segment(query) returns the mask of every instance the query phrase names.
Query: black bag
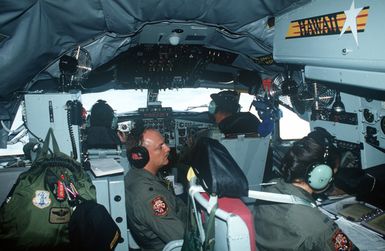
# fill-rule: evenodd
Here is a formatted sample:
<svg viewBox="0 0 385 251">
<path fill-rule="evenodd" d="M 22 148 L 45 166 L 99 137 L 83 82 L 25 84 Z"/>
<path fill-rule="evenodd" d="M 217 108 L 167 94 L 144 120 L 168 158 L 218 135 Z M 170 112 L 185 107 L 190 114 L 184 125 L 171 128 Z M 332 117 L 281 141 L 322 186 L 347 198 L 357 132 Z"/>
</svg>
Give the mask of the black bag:
<svg viewBox="0 0 385 251">
<path fill-rule="evenodd" d="M 93 201 L 88 201 L 77 206 L 72 215 L 69 224 L 69 235 L 71 243 L 71 250 L 88 251 L 104 251 L 113 250 L 116 246 L 121 237 L 120 230 L 104 206 Z"/>
<path fill-rule="evenodd" d="M 42 150 L 30 169 L 20 175 L 8 196 L 7 201 L 0 207 L 0 242 L 4 245 L 8 246 L 7 250 L 16 249 L 20 250 L 41 249 L 58 249 L 69 245 L 68 223 L 74 206 L 86 200 L 96 200 L 96 190 L 87 173 L 85 173 L 80 163 L 60 152 L 59 148 L 51 128 L 50 128 L 45 139 Z M 49 147 L 50 137 L 52 140 L 53 152 L 49 152 Z"/>
<path fill-rule="evenodd" d="M 248 196 L 248 182 L 243 172 L 227 150 L 219 141 L 206 137 L 202 137 L 197 142 L 192 151 L 192 167 L 203 189 L 210 194 L 215 194 L 219 197 L 234 197 L 238 198 L 244 196 Z"/>
</svg>

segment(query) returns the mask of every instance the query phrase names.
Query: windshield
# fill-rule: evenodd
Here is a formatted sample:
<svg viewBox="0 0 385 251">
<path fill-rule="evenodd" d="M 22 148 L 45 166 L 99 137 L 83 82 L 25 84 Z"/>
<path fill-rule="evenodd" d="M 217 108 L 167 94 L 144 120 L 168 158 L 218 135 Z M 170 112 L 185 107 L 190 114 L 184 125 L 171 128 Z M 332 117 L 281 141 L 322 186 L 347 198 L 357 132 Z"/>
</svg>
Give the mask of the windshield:
<svg viewBox="0 0 385 251">
<path fill-rule="evenodd" d="M 159 91 L 158 99 L 163 107 L 172 107 L 174 111 L 187 111 L 202 112 L 208 110 L 208 105 L 211 101 L 210 94 L 219 92 L 221 90 L 210 88 L 188 88 L 184 89 L 162 90 Z M 147 90 L 110 90 L 102 93 L 86 94 L 82 95 L 82 103 L 86 110 L 89 111 L 94 103 L 99 99 L 103 99 L 114 109 L 116 113 L 130 112 L 135 111 L 139 108 L 146 107 L 147 97 Z M 240 99 L 241 111 L 248 111 L 254 96 L 242 93 Z M 251 112 L 256 111 L 253 108 Z"/>
<path fill-rule="evenodd" d="M 221 90 L 210 88 L 189 88 L 185 89 L 161 90 L 159 92 L 158 99 L 163 107 L 171 107 L 175 111 L 180 111 L 203 112 L 208 110 L 208 105 L 211 100 L 210 94 L 219 92 Z M 94 104 L 100 99 L 105 100 L 114 110 L 117 114 L 121 113 L 137 111 L 138 108 L 146 107 L 147 103 L 147 90 L 110 90 L 104 92 L 88 94 L 81 94 L 81 101 L 84 108 L 89 112 Z M 17 142 L 9 141 L 6 149 L 0 149 L 0 156 L 9 155 L 19 155 L 23 154 L 22 148 L 24 144 L 28 142 L 28 137 L 26 135 Z M 242 93 L 240 99 L 241 111 L 248 111 L 254 96 Z M 21 115 L 21 110 L 20 108 L 11 128 L 9 129 L 10 133 L 17 131 L 23 123 Z M 253 107 L 250 111 L 255 114 L 257 114 L 256 110 Z"/>
<path fill-rule="evenodd" d="M 195 88 L 193 89 L 185 89 L 163 90 L 159 91 L 158 99 L 163 107 L 171 107 L 175 111 L 180 111 L 203 112 L 208 110 L 208 105 L 211 100 L 210 94 L 219 92 L 221 90 L 210 88 Z M 138 111 L 136 110 L 147 106 L 147 90 L 108 90 L 110 91 L 82 95 L 81 100 L 84 107 L 88 112 L 91 110 L 92 106 L 97 100 L 102 99 L 106 101 L 114 109 L 117 114 L 121 113 Z M 309 132 L 309 123 L 305 121 L 286 109 L 280 108 L 283 115 L 280 122 L 280 134 L 283 139 L 290 139 L 301 138 Z M 6 149 L 0 149 L 0 156 L 23 154 L 22 148 L 24 144 L 28 142 L 28 137 L 26 136 L 17 142 L 10 141 Z M 241 111 L 249 111 L 258 116 L 257 112 L 254 107 L 250 107 L 254 97 L 246 93 L 242 93 L 240 99 Z M 17 130 L 22 124 L 21 113 L 20 109 L 10 130 L 11 132 Z"/>
</svg>

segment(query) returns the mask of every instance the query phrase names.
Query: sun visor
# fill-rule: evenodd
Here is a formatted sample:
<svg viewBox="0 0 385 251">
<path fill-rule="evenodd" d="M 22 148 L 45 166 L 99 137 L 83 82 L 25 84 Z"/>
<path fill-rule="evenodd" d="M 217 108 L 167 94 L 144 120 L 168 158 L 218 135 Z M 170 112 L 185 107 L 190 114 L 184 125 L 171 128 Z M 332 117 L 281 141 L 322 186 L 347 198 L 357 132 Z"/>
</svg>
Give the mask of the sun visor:
<svg viewBox="0 0 385 251">
<path fill-rule="evenodd" d="M 248 192 L 248 182 L 244 174 L 238 165 L 224 146 L 216 140 L 210 138 L 202 137 L 197 142 L 192 151 L 192 166 L 196 175 L 197 175 L 199 181 L 204 190 L 210 194 L 215 194 L 219 197 L 238 197 L 247 196 Z"/>
</svg>

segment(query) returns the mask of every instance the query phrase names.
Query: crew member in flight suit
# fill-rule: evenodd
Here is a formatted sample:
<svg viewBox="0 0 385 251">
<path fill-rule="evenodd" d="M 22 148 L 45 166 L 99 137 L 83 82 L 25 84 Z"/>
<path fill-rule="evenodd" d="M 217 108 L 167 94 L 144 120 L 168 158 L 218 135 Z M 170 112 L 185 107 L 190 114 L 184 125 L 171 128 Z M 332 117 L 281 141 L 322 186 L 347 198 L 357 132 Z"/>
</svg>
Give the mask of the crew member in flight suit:
<svg viewBox="0 0 385 251">
<path fill-rule="evenodd" d="M 212 94 L 210 96 L 212 99 L 209 106 L 209 112 L 214 118 L 218 126 L 220 131 L 224 134 L 254 133 L 258 133 L 258 128 L 261 122 L 255 115 L 249 112 L 239 112 L 240 107 L 239 103 L 239 95 L 236 91 L 222 91 L 218 93 Z"/>
<path fill-rule="evenodd" d="M 184 224 L 187 213 L 187 208 L 183 201 L 174 194 L 173 188 L 168 186 L 164 179 L 158 176 L 159 169 L 168 164 L 168 157 L 170 149 L 164 141 L 164 137 L 155 129 L 146 129 L 143 133 L 140 140 L 140 146 L 132 148 L 128 155 L 131 164 L 135 166 L 127 174 L 125 178 L 125 191 L 128 226 L 135 240 L 143 250 L 162 250 L 165 245 L 172 240 L 183 239 L 184 233 Z"/>
<path fill-rule="evenodd" d="M 240 108 L 239 101 L 239 94 L 235 91 L 227 90 L 212 94 L 210 96 L 212 100 L 209 105 L 208 111 L 210 116 L 214 118 L 217 128 L 204 129 L 197 132 L 189 139 L 186 147 L 181 152 L 179 161 L 187 166 L 181 170 L 182 176 L 186 176 L 190 172 L 189 168 L 191 164 L 191 149 L 193 149 L 196 142 L 202 137 L 207 137 L 215 139 L 219 139 L 222 135 L 220 134 L 255 134 L 259 133 L 258 129 L 261 122 L 255 115 L 249 112 L 239 112 Z M 187 185 L 188 181 L 184 181 L 182 184 Z"/>
<path fill-rule="evenodd" d="M 257 249 L 262 251 L 269 250 L 355 250 L 355 247 L 351 241 L 334 222 L 317 208 L 303 205 L 297 205 L 257 200 L 253 210 L 256 235 Z M 283 178 L 272 180 L 277 183 L 263 188 L 263 192 L 269 192 L 294 195 L 307 201 L 315 204 L 312 194 L 324 191 L 328 188 L 333 176 L 333 171 L 331 167 L 325 163 L 328 155 L 328 146 L 322 146 L 313 138 L 306 136 L 294 144 L 288 151 L 283 159 L 282 164 Z"/>
</svg>

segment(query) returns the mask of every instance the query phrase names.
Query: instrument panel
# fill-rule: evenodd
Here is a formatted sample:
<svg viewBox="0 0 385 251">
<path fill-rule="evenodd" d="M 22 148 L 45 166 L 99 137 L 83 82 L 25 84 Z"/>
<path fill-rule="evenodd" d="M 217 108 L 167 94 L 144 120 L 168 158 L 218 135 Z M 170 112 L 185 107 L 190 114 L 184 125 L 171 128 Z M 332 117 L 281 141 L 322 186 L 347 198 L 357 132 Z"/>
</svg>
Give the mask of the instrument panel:
<svg viewBox="0 0 385 251">
<path fill-rule="evenodd" d="M 169 146 L 170 148 L 174 148 L 178 154 L 190 143 L 196 133 L 201 130 L 214 127 L 214 124 L 209 121 L 208 113 L 178 112 L 173 112 L 171 107 L 151 106 L 153 107 L 139 108 L 137 114 L 133 114 L 130 116 L 124 116 L 124 121 L 118 123 L 119 130 L 128 133 L 136 127 L 151 128 L 155 128 L 165 137 L 165 141 Z"/>
<path fill-rule="evenodd" d="M 175 145 L 177 153 L 178 153 L 185 147 L 190 144 L 193 138 L 196 134 L 198 131 L 206 129 L 213 127 L 213 124 L 209 123 L 193 121 L 191 121 L 183 119 L 175 119 L 175 130 L 176 140 Z"/>
</svg>

